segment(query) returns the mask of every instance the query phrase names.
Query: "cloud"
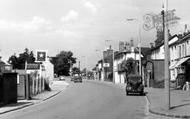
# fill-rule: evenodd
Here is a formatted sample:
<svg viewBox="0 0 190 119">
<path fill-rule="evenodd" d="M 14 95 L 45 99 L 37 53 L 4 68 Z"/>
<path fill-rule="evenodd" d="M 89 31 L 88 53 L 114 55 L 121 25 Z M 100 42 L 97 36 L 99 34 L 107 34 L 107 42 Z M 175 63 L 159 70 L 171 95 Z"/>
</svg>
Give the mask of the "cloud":
<svg viewBox="0 0 190 119">
<path fill-rule="evenodd" d="M 97 7 L 89 1 L 85 2 L 84 5 L 85 7 L 90 9 L 93 13 L 97 12 Z"/>
<path fill-rule="evenodd" d="M 18 21 L 20 22 L 16 21 L 5 21 L 7 20 L 0 19 L 0 29 L 16 30 L 18 31 L 23 30 L 38 30 L 42 28 L 51 28 L 49 27 L 50 23 L 48 20 L 46 20 L 43 18 L 36 16 L 35 15 L 31 21 Z"/>
<path fill-rule="evenodd" d="M 75 19 L 79 16 L 78 12 L 77 12 L 74 10 L 70 10 L 66 15 L 61 18 L 62 21 L 65 22 Z"/>
</svg>

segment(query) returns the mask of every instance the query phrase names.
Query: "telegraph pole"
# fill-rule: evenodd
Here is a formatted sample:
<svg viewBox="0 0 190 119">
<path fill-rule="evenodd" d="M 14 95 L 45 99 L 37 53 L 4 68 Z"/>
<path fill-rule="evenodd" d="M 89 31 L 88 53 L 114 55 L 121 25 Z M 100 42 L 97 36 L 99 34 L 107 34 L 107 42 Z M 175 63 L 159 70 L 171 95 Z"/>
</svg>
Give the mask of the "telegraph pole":
<svg viewBox="0 0 190 119">
<path fill-rule="evenodd" d="M 170 107 L 170 86 L 169 71 L 169 53 L 168 38 L 168 25 L 167 18 L 168 4 L 168 0 L 163 0 L 164 4 L 163 8 L 164 8 L 162 12 L 163 18 L 163 25 L 164 41 L 164 45 L 165 49 L 164 47 L 165 53 L 165 63 L 164 61 L 165 69 L 165 75 L 164 73 L 165 77 L 165 89 L 166 105 L 166 109 L 168 109 L 169 111 Z"/>
</svg>

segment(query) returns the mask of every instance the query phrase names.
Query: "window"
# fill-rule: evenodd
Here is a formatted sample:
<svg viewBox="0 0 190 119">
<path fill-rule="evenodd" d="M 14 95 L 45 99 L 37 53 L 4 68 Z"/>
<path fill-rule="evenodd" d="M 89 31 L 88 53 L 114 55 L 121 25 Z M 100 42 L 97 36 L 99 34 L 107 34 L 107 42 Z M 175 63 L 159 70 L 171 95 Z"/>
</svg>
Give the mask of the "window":
<svg viewBox="0 0 190 119">
<path fill-rule="evenodd" d="M 185 54 L 185 47 L 183 43 L 182 48 L 182 54 L 181 52 L 182 56 L 183 58 Z"/>
<path fill-rule="evenodd" d="M 179 52 L 178 50 L 179 54 L 179 59 L 181 56 L 181 46 L 179 46 Z"/>
</svg>

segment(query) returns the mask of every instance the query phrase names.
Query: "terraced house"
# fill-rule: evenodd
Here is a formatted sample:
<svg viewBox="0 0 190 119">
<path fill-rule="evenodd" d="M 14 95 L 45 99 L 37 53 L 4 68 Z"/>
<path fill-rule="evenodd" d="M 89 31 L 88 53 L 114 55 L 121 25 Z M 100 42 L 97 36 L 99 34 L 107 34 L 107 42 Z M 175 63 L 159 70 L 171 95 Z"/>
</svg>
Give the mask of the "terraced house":
<svg viewBox="0 0 190 119">
<path fill-rule="evenodd" d="M 177 87 L 180 86 L 182 86 L 185 82 L 186 81 L 190 82 L 190 43 L 190 33 L 184 32 L 183 34 L 173 35 L 169 40 L 169 60 L 170 80 L 175 82 L 176 80 Z M 152 62 L 154 62 L 153 70 L 155 69 L 159 69 L 160 70 L 158 71 L 162 73 L 157 74 L 156 71 L 151 71 L 153 72 L 154 81 L 155 80 L 164 80 L 164 73 L 163 71 L 164 67 L 164 63 L 163 63 L 165 58 L 164 53 L 165 55 L 164 48 L 164 42 L 161 43 L 161 44 L 157 46 L 152 48 L 151 53 L 151 58 Z M 163 74 L 161 75 L 160 75 L 159 74 Z"/>
<path fill-rule="evenodd" d="M 178 40 L 170 45 L 169 50 L 170 48 L 170 68 L 169 66 L 170 72 L 170 76 L 171 80 L 176 80 L 177 82 L 177 86 L 182 86 L 185 82 L 186 81 L 190 82 L 190 51 L 190 33 L 184 33 L 183 35 L 179 35 L 178 38 Z"/>
</svg>

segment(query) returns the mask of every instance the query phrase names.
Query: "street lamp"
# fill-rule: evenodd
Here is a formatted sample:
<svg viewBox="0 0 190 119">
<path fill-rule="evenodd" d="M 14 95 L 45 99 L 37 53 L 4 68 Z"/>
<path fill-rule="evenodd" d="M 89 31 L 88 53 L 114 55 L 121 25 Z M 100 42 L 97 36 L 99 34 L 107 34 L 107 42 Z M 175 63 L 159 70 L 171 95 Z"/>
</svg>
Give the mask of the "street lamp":
<svg viewBox="0 0 190 119">
<path fill-rule="evenodd" d="M 141 26 L 140 28 L 141 25 L 139 20 L 138 19 L 130 18 L 129 18 L 125 20 L 130 21 L 137 21 L 138 22 L 138 26 L 139 38 L 139 45 L 138 43 L 139 51 L 139 73 L 141 76 L 142 72 L 141 70 L 142 70 L 141 54 Z"/>
</svg>

